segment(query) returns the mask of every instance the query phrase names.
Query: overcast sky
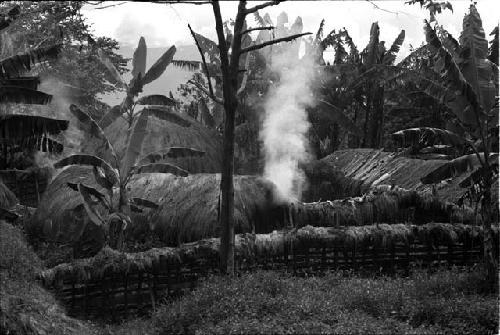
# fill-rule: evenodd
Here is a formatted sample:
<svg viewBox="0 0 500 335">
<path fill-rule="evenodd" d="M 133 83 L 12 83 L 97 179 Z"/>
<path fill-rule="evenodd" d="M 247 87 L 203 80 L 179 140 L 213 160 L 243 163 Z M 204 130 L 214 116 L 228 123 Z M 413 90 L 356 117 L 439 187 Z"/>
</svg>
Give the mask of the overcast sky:
<svg viewBox="0 0 500 335">
<path fill-rule="evenodd" d="M 392 43 L 402 28 L 406 30 L 406 37 L 400 57 L 407 53 L 409 43 L 417 47 L 424 41 L 423 20 L 429 16 L 428 11 L 421 9 L 419 5 L 406 5 L 404 0 L 393 0 L 391 1 L 376 1 L 372 3 L 365 1 L 289 1 L 267 8 L 263 15 L 268 11 L 275 23 L 279 14 L 284 11 L 288 14 L 290 25 L 298 15 L 303 18 L 304 30 L 315 34 L 322 19 L 325 18 L 325 34 L 333 29 L 346 27 L 359 49 L 363 49 L 368 41 L 371 22 L 379 21 L 381 38 L 388 46 Z M 144 2 L 131 2 L 118 6 L 102 9 L 87 5 L 81 11 L 88 18 L 96 35 L 113 37 L 123 45 L 136 45 L 140 36 L 145 36 L 148 47 L 165 47 L 173 44 L 178 45 L 194 44 L 187 28 L 189 22 L 195 31 L 216 40 L 212 7 L 208 5 L 177 4 L 173 5 L 155 4 Z M 463 16 L 467 13 L 470 1 L 451 1 L 455 13 L 448 12 L 438 15 L 438 20 L 457 40 L 461 30 Z M 499 22 L 500 0 L 479 0 L 477 6 L 482 19 L 487 36 Z M 237 1 L 222 1 L 221 6 L 223 19 L 234 18 L 237 10 Z M 248 18 L 250 26 L 255 25 L 253 17 Z M 249 7 L 262 2 L 249 2 Z M 105 3 L 102 7 L 113 3 Z"/>
</svg>

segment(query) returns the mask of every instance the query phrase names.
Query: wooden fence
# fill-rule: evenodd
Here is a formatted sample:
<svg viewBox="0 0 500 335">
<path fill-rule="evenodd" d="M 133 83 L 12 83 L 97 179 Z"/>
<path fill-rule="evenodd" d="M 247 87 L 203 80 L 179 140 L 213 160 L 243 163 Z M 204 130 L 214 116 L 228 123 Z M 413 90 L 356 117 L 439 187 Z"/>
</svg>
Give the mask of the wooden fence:
<svg viewBox="0 0 500 335">
<path fill-rule="evenodd" d="M 144 314 L 155 308 L 159 302 L 177 297 L 195 288 L 200 279 L 211 274 L 217 274 L 218 256 L 216 252 L 201 257 L 193 257 L 181 260 L 161 255 L 146 264 L 138 265 L 133 263 L 124 270 L 117 270 L 110 267 L 99 275 L 81 276 L 74 272 L 50 284 L 58 297 L 67 307 L 69 315 L 84 318 L 104 318 L 110 321 L 117 321 L 132 314 Z M 267 270 L 284 270 L 299 276 L 309 274 L 320 275 L 330 270 L 341 269 L 350 269 L 361 272 L 408 273 L 412 267 L 426 267 L 455 265 L 460 266 L 476 263 L 480 258 L 483 246 L 474 239 L 466 239 L 461 241 L 433 243 L 417 239 L 389 244 L 383 247 L 375 244 L 319 244 L 312 239 L 296 243 L 287 241 L 279 252 L 249 257 L 236 253 L 236 267 L 238 273 L 260 269 Z M 498 250 L 498 242 L 496 237 L 496 250 Z"/>
</svg>

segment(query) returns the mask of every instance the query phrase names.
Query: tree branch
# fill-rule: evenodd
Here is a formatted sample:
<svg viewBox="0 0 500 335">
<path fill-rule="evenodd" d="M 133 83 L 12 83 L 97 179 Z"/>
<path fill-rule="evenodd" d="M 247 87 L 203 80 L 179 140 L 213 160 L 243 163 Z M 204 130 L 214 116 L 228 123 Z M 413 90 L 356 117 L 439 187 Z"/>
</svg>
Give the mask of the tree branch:
<svg viewBox="0 0 500 335">
<path fill-rule="evenodd" d="M 246 30 L 242 32 L 241 31 L 241 35 L 243 35 L 249 33 L 253 31 L 264 30 L 271 30 L 276 28 L 273 26 L 269 26 L 267 27 L 261 27 L 251 28 Z"/>
<path fill-rule="evenodd" d="M 214 93 L 208 68 L 203 50 L 202 50 L 196 37 L 194 32 L 191 27 L 188 23 L 188 27 L 194 40 L 202 59 L 202 61 L 206 76 L 208 84 L 210 95 L 215 96 Z"/>
<path fill-rule="evenodd" d="M 270 1 L 260 5 L 257 5 L 253 7 L 246 9 L 245 14 L 246 15 L 253 13 L 270 6 L 278 5 L 279 3 L 285 1 L 283 0 L 277 0 L 273 1 Z"/>
<path fill-rule="evenodd" d="M 307 33 L 295 34 L 287 37 L 276 39 L 259 44 L 251 46 L 248 47 L 241 50 L 240 53 L 241 54 L 260 49 L 265 47 L 271 45 L 283 42 L 288 42 L 293 41 L 293 40 L 303 36 L 313 34 L 309 32 Z"/>
<path fill-rule="evenodd" d="M 188 84 L 189 83 L 193 84 L 197 88 L 204 93 L 212 100 L 217 103 L 222 105 L 224 104 L 223 100 L 217 97 L 213 94 L 212 94 L 201 85 L 198 83 L 192 80 L 188 80 Z"/>
</svg>

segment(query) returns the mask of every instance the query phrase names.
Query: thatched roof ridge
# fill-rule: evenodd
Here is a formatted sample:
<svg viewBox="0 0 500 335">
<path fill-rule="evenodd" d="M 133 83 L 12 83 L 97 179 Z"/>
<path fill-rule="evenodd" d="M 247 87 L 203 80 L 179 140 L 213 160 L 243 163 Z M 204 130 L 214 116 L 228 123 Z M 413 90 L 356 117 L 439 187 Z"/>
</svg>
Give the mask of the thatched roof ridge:
<svg viewBox="0 0 500 335">
<path fill-rule="evenodd" d="M 384 224 L 355 227 L 317 227 L 307 226 L 293 231 L 275 231 L 269 234 L 240 234 L 235 236 L 235 252 L 237 259 L 251 259 L 257 256 L 276 256 L 283 255 L 285 244 L 293 243 L 294 247 L 300 247 L 343 246 L 349 248 L 355 245 L 360 247 L 374 245 L 380 248 L 386 248 L 396 243 L 408 243 L 417 239 L 423 243 L 434 246 L 467 241 L 474 244 L 481 243 L 482 227 L 459 224 L 431 223 L 421 226 L 406 224 L 398 224 L 394 225 Z M 128 272 L 133 268 L 140 269 L 150 269 L 153 263 L 159 261 L 161 257 L 171 262 L 183 263 L 201 258 L 217 260 L 220 243 L 218 238 L 212 238 L 186 244 L 176 248 L 154 248 L 145 252 L 133 253 L 122 253 L 105 247 L 93 258 L 81 259 L 69 264 L 61 264 L 53 268 L 41 272 L 40 277 L 46 285 L 51 286 L 70 276 L 77 280 L 84 281 L 91 278 L 100 278 L 108 271 Z M 500 229 L 496 226 L 492 226 L 494 239 L 498 239 Z"/>
</svg>

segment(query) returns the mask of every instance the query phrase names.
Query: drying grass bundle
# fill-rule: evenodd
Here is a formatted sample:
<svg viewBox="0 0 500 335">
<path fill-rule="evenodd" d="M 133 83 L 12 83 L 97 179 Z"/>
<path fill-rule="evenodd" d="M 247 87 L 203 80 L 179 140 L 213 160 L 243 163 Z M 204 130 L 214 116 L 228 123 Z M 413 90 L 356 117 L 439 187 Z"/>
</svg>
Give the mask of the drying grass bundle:
<svg viewBox="0 0 500 335">
<path fill-rule="evenodd" d="M 288 205 L 293 213 L 293 222 L 300 227 L 307 225 L 318 226 L 358 226 L 380 222 L 396 223 L 401 222 L 409 222 L 421 224 L 433 221 L 443 221 L 473 224 L 477 221 L 474 211 L 466 206 L 460 207 L 452 203 L 443 201 L 429 193 L 407 190 L 397 187 L 382 185 L 372 189 L 369 193 L 363 196 L 331 201 L 307 203 L 297 203 Z"/>
<path fill-rule="evenodd" d="M 365 248 L 372 246 L 378 249 L 387 249 L 398 243 L 408 244 L 418 241 L 431 247 L 448 246 L 457 243 L 463 243 L 467 245 L 478 245 L 482 243 L 482 227 L 460 224 L 431 223 L 424 225 L 398 224 L 393 225 L 385 224 L 362 226 L 340 227 L 316 227 L 308 226 L 298 229 L 283 231 L 274 231 L 268 234 L 240 234 L 235 236 L 235 256 L 238 261 L 277 256 L 282 256 L 287 245 L 295 249 L 306 248 L 323 248 L 342 247 L 347 251 L 355 248 Z M 146 272 L 151 271 L 153 265 L 163 259 L 169 262 L 186 266 L 194 262 L 204 260 L 215 266 L 219 256 L 220 242 L 218 238 L 212 238 L 184 244 L 177 248 L 154 248 L 145 252 L 133 253 L 124 253 L 106 248 L 91 258 L 78 260 L 71 264 L 61 264 L 51 269 L 41 272 L 40 277 L 47 286 L 56 285 L 66 278 L 71 278 L 78 281 L 101 278 L 110 271 L 117 272 L 124 274 L 135 268 Z M 493 228 L 493 237 L 498 248 L 499 227 Z"/>
</svg>

